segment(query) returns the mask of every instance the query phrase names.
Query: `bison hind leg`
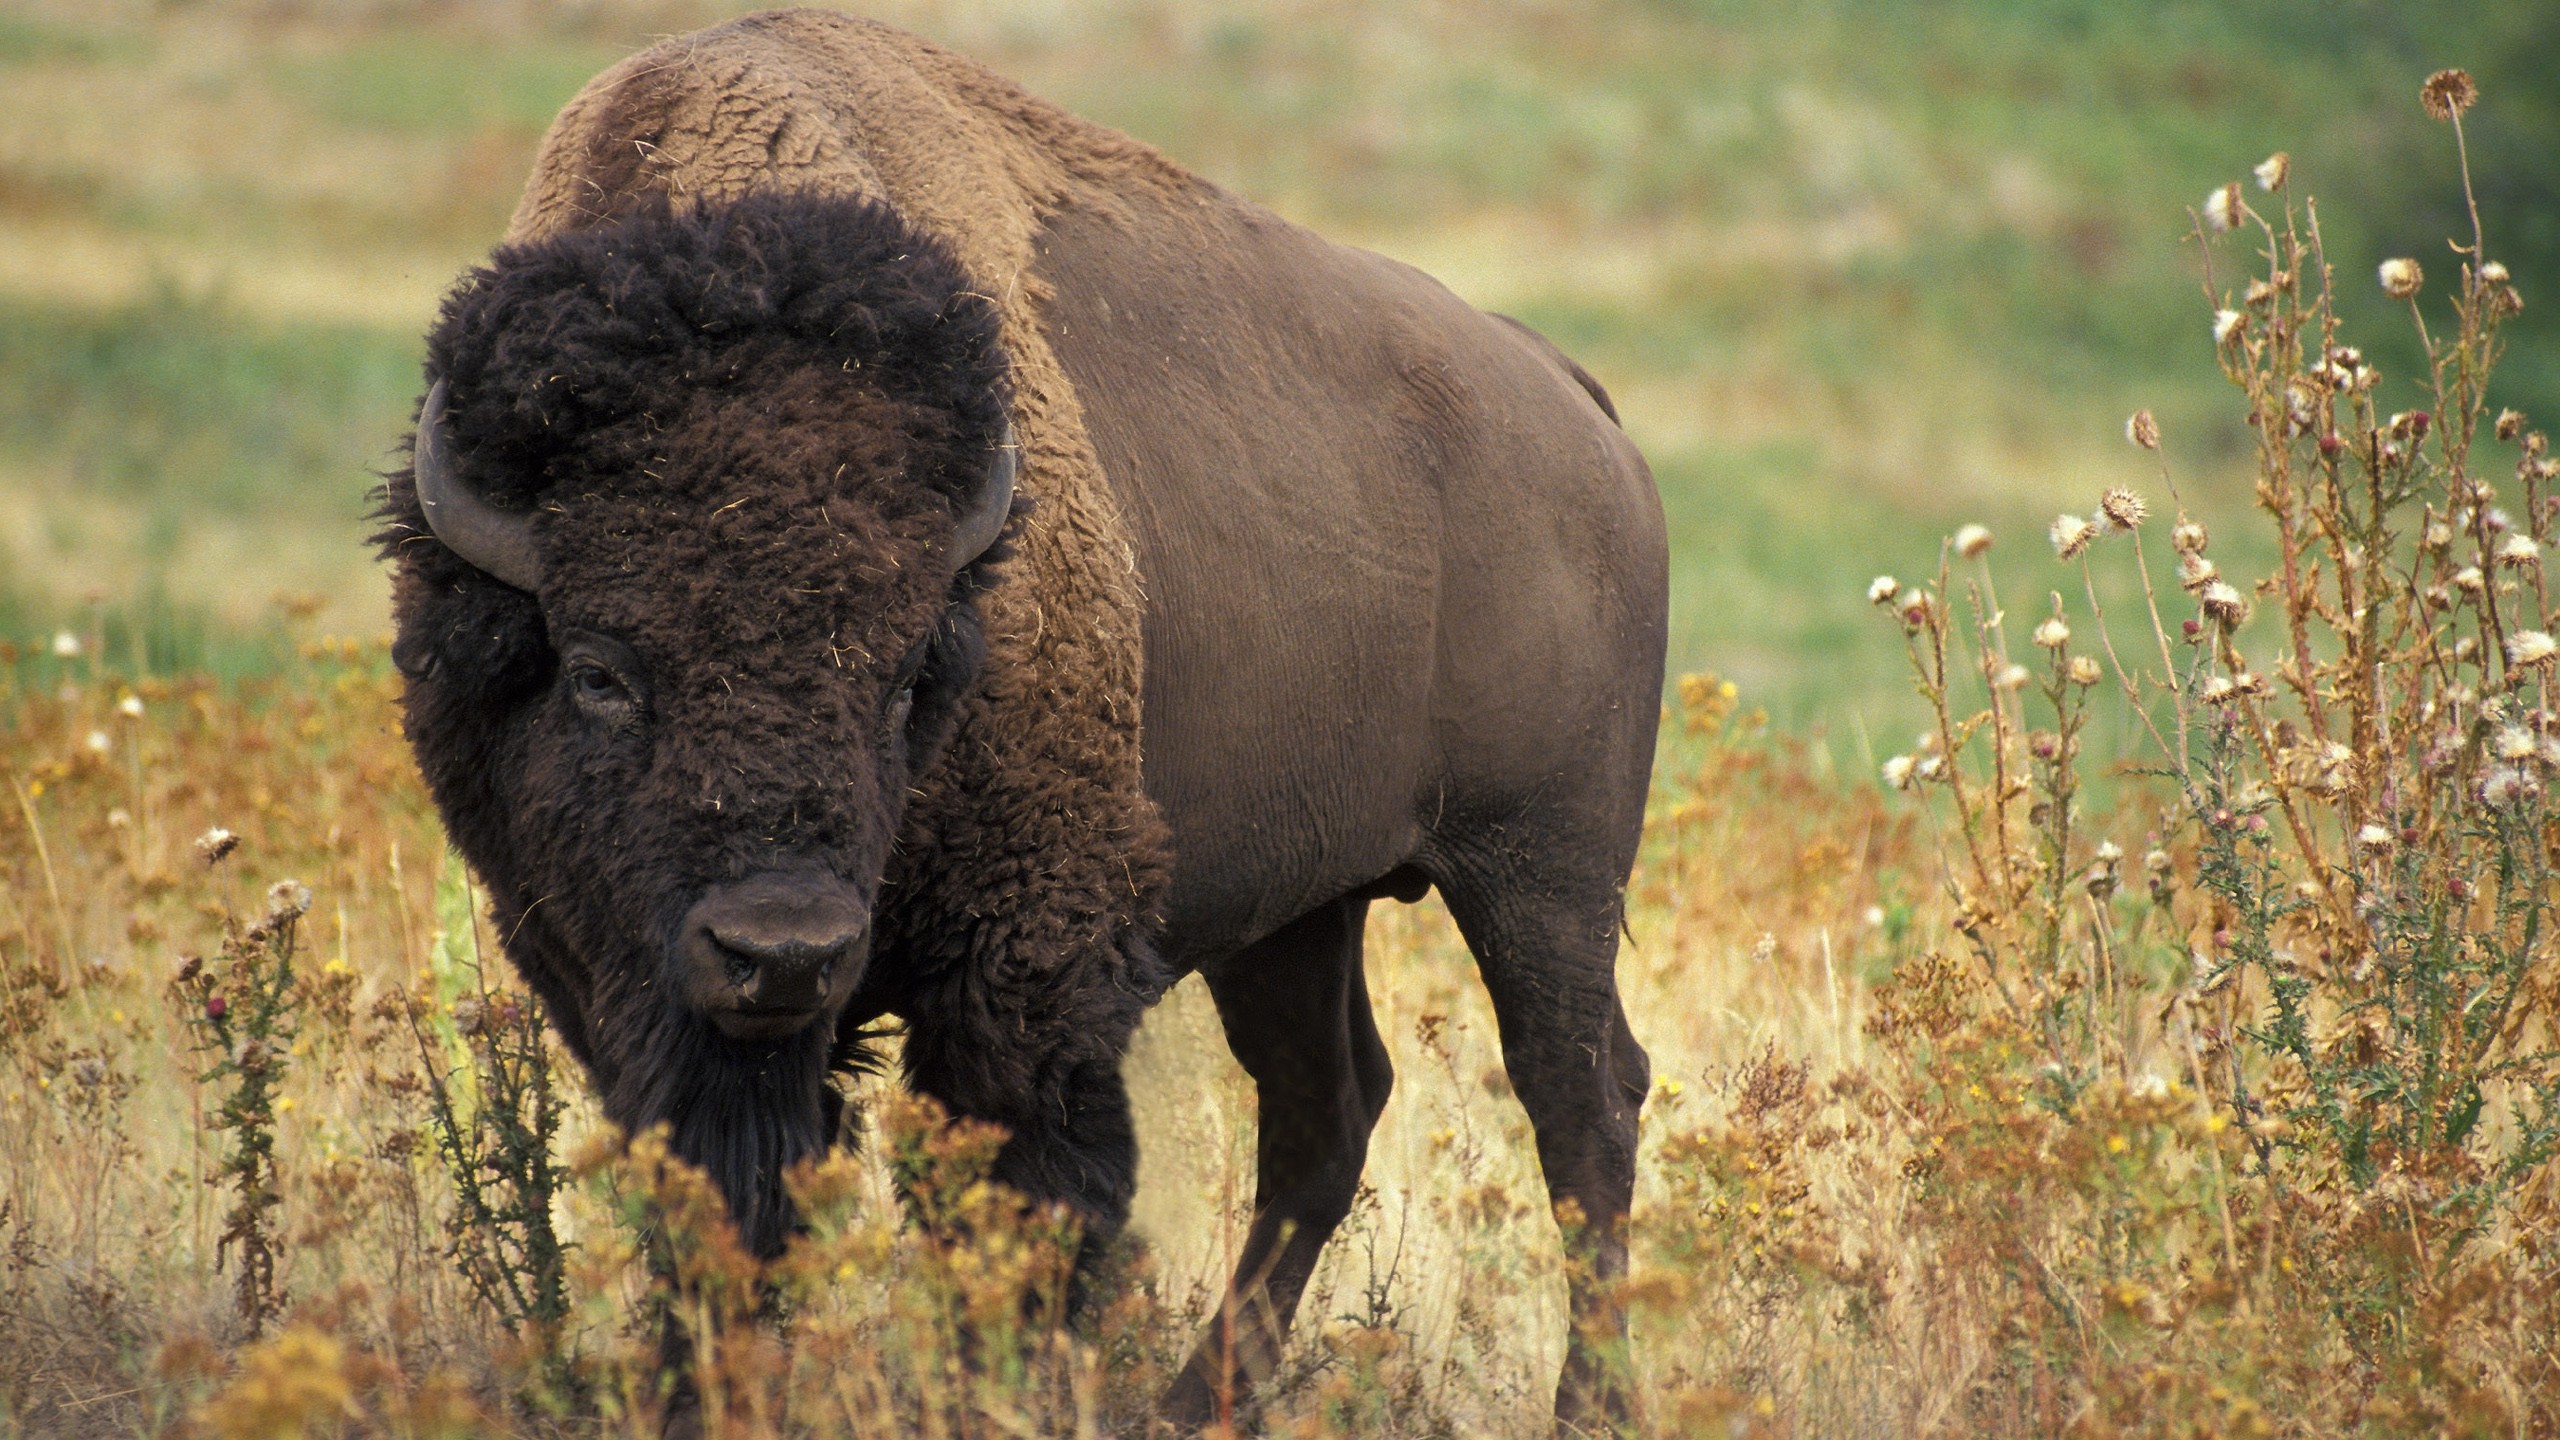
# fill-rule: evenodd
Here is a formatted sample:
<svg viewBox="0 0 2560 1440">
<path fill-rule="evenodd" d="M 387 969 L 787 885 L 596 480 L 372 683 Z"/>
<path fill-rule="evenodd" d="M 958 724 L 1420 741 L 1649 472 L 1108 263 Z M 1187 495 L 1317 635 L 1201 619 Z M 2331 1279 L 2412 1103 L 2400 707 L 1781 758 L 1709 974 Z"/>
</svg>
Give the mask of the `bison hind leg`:
<svg viewBox="0 0 2560 1440">
<path fill-rule="evenodd" d="M 1618 1293 L 1628 1260 L 1626 1225 L 1634 1191 L 1639 1111 L 1651 1083 L 1649 1059 L 1628 1026 L 1614 975 L 1630 841 L 1555 845 L 1536 856 L 1511 847 L 1450 864 L 1436 880 L 1477 962 L 1496 1014 L 1506 1073 L 1533 1126 L 1540 1164 L 1566 1245 L 1572 1326 L 1554 1408 L 1559 1436 L 1625 1433 L 1630 1425 L 1625 1313 Z"/>
<path fill-rule="evenodd" d="M 1222 1307 L 1160 1407 L 1165 1418 L 1186 1431 L 1237 1421 L 1257 1384 L 1274 1373 L 1295 1310 L 1326 1242 L 1354 1205 L 1371 1133 L 1392 1089 L 1392 1064 L 1374 1023 L 1363 967 L 1362 936 L 1369 899 L 1357 894 L 1320 907 L 1229 959 L 1203 968 L 1231 1049 L 1256 1083 L 1259 1100 L 1255 1215 Z"/>
</svg>

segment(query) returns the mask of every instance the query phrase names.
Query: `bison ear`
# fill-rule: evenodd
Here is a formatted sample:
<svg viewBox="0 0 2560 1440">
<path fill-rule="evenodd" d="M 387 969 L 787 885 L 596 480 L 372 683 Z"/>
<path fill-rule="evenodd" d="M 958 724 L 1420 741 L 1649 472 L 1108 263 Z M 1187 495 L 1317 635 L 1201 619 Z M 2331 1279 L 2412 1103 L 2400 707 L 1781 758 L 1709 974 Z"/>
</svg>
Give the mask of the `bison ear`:
<svg viewBox="0 0 2560 1440">
<path fill-rule="evenodd" d="M 984 554 L 999 538 L 1010 515 L 1020 452 L 1009 417 L 1005 423 L 976 495 L 967 499 L 959 516 L 953 548 L 957 568 L 965 568 Z"/>
<path fill-rule="evenodd" d="M 502 509 L 471 489 L 451 468 L 452 441 L 445 418 L 447 383 L 440 378 L 430 387 L 420 412 L 412 459 L 417 495 L 429 527 L 436 537 L 466 562 L 510 586 L 529 592 L 538 592 L 544 573 L 529 514 Z"/>
</svg>

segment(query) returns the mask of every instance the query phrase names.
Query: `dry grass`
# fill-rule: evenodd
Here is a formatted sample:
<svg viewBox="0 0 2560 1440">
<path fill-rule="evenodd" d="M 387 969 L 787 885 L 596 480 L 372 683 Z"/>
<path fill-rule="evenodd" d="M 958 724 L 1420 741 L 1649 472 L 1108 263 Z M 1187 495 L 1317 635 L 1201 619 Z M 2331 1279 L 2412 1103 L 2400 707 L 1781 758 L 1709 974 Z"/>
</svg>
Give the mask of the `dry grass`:
<svg viewBox="0 0 2560 1440">
<path fill-rule="evenodd" d="M 387 709 L 394 683 L 375 645 L 318 639 L 294 672 L 237 690 L 126 677 L 82 658 L 25 657 L 0 670 L 8 772 L 26 801 L 0 830 L 0 956 L 6 956 L 5 1271 L 0 1273 L 0 1400 L 31 1433 L 256 1432 L 241 1416 L 354 1402 L 372 1429 L 429 1400 L 535 1434 L 583 1425 L 511 1406 L 541 1374 L 448 1260 L 454 1192 L 435 1152 L 433 1083 L 459 1056 L 412 1024 L 485 1003 L 452 976 L 481 943 Z M 1380 916 L 1370 966 L 1400 1085 L 1373 1149 L 1370 1191 L 1312 1288 L 1282 1408 L 1392 1402 L 1384 1433 L 1527 1433 L 1543 1412 L 1563 1326 L 1561 1254 L 1471 964 L 1436 904 Z M 1624 966 L 1632 1011 L 1666 1081 L 1658 1117 L 1711 1112 L 1740 1081 L 1732 1062 L 1765 1050 L 1849 1060 L 1882 951 L 1876 883 L 1910 865 L 1910 825 L 1808 773 L 1784 744 L 1731 734 L 1730 699 L 1704 683 L 1638 888 L 1637 943 Z M 1153 1247 L 1147 1276 L 1096 1341 L 1123 1362 L 1094 1381 L 1105 1413 L 1128 1413 L 1178 1354 L 1242 1235 L 1250 1189 L 1251 1090 L 1223 1053 L 1205 997 L 1186 985 L 1151 1018 L 1132 1063 L 1146 1149 L 1137 1226 Z M 233 1085 L 199 1046 L 208 994 L 239 1020 L 243 993 L 224 977 L 288 876 L 316 897 L 294 933 L 278 1096 L 265 1112 L 278 1160 L 277 1273 L 290 1349 L 258 1348 L 217 1251 L 234 1196 L 223 1168 L 238 1135 L 217 1124 Z M 886 1143 L 831 1183 L 859 1200 L 827 1241 L 860 1261 L 799 1323 L 807 1349 L 854 1344 L 933 1287 L 931 1244 L 900 1224 Z M 563 1198 L 576 1311 L 562 1344 L 615 1387 L 635 1387 L 649 1352 L 641 1271 L 601 1181 Z M 305 1395 L 206 1408 L 209 1395 L 279 1387 L 315 1368 L 336 1375 Z M 597 1121 L 579 1096 L 560 1154 L 591 1150 Z M 217 825 L 239 834 L 238 851 L 209 867 L 194 840 Z M 1677 1327 L 1661 1323 L 1644 1353 L 1684 1349 Z M 875 1110 L 895 1110 L 876 1081 L 864 1090 Z M 1670 1199 L 1656 1173 L 1646 1203 Z"/>
</svg>

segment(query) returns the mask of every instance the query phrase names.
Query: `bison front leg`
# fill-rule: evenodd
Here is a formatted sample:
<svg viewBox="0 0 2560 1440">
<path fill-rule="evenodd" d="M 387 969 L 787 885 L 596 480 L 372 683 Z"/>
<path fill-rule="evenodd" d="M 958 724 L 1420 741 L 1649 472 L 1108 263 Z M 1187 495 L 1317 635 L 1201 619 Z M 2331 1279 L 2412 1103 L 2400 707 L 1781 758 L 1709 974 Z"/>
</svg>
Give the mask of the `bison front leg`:
<svg viewBox="0 0 2560 1440">
<path fill-rule="evenodd" d="M 992 1122 L 1007 1132 L 991 1176 L 1037 1208 L 1062 1205 L 1081 1227 L 1068 1310 L 1079 1310 L 1092 1276 L 1125 1225 L 1136 1181 L 1139 1148 L 1121 1070 L 1125 1051 L 1152 993 L 1108 978 L 1073 981 L 1072 966 L 1051 973 L 1059 982 L 1016 993 L 982 991 L 949 997 L 961 1003 L 918 1007 L 908 1017 L 905 1070 L 911 1088 L 940 1102 L 953 1116 Z"/>
</svg>

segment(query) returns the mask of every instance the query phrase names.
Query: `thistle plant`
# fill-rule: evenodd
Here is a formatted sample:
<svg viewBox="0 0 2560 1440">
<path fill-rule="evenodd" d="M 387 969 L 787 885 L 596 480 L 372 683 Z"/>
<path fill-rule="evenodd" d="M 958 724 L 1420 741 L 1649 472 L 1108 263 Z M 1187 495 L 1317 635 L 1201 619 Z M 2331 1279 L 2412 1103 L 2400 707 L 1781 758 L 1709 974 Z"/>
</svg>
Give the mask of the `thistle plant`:
<svg viewBox="0 0 2560 1440">
<path fill-rule="evenodd" d="M 311 891 L 296 880 L 283 880 L 269 888 L 264 916 L 244 929 L 226 919 L 223 943 L 216 959 L 187 958 L 170 984 L 171 995 L 199 1053 L 212 1057 L 197 1082 L 223 1088 L 213 1126 L 230 1134 L 230 1143 L 211 1179 L 229 1184 L 234 1197 L 217 1244 L 217 1268 L 235 1267 L 234 1310 L 253 1336 L 262 1332 L 283 1309 L 284 1297 L 277 1271 L 283 1245 L 279 1211 L 282 1204 L 275 1135 L 283 1081 L 298 1027 L 293 959 L 297 921 L 311 908 Z M 215 829 L 198 842 L 208 864 L 219 864 L 238 844 L 231 831 Z"/>
<path fill-rule="evenodd" d="M 2542 575 L 2560 476 L 2543 434 L 2488 399 L 2503 326 L 2524 303 L 2472 210 L 2446 285 L 2432 295 L 2417 260 L 2390 257 L 2364 272 L 2410 315 L 2424 372 L 2387 378 L 2345 334 L 2317 212 L 2280 154 L 2256 168 L 2257 199 L 2236 181 L 2213 190 L 2195 218 L 2213 346 L 2255 441 L 2255 508 L 2272 533 L 2272 573 L 2254 583 L 2222 574 L 2205 526 L 2187 512 L 2156 419 L 2138 412 L 2126 427 L 2176 506 L 2168 541 L 2175 586 L 2155 582 L 2142 498 L 2124 487 L 2051 527 L 2057 558 L 2079 569 L 2090 635 L 2075 637 L 2058 592 L 2031 637 L 2043 659 L 2013 663 L 1980 541 L 1952 544 L 1933 583 L 1908 589 L 1881 577 L 1869 594 L 1903 624 L 1933 726 L 1917 751 L 1886 762 L 1887 784 L 1933 795 L 1955 927 L 2006 1036 L 2035 1054 L 2020 1091 L 2073 1131 L 2116 1095 L 2180 1096 L 2192 1145 L 2171 1169 L 2214 1177 L 2184 1217 L 2218 1242 L 2176 1260 L 2179 1285 L 2298 1287 L 2370 1396 L 2436 1414 L 2515 1415 L 2515 1393 L 2445 1359 L 2454 1329 L 2492 1325 L 2490 1305 L 2549 1318 L 2551 1278 L 2532 1260 L 2551 1221 L 2547 1167 L 2560 1146 L 2560 1000 L 2549 782 L 2560 761 L 2553 618 Z M 2118 829 L 2147 818 L 2138 888 L 2126 852 L 2080 804 L 2088 701 L 2110 680 L 2141 736 Z M 2131 561 L 2146 608 L 2131 643 L 2117 642 L 2090 568 L 2112 553 Z M 2137 1260 L 2144 1233 L 2171 1257 L 2179 1220 L 2094 1207 L 2100 1252 Z M 2466 201 L 2471 187 L 2460 122 L 2478 91 L 2459 71 L 2426 82 L 2427 112 L 2452 127 Z M 2055 1310 L 2082 1321 L 2064 1286 Z M 2518 1367 L 2551 1365 L 2533 1346 Z"/>
<path fill-rule="evenodd" d="M 432 994 L 414 997 L 407 1010 L 420 1058 L 434 1147 L 453 1190 L 448 1252 L 475 1294 L 529 1343 L 555 1388 L 570 1377 L 562 1327 L 570 1315 L 564 1246 L 552 1213 L 569 1177 L 555 1153 L 567 1102 L 555 1075 L 540 1007 L 530 995 L 494 980 L 477 944 L 477 919 L 465 869 L 450 856 L 435 891 L 439 929 L 428 945 Z"/>
</svg>

